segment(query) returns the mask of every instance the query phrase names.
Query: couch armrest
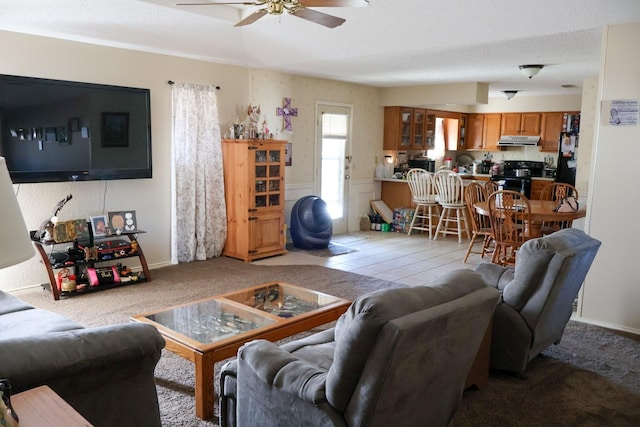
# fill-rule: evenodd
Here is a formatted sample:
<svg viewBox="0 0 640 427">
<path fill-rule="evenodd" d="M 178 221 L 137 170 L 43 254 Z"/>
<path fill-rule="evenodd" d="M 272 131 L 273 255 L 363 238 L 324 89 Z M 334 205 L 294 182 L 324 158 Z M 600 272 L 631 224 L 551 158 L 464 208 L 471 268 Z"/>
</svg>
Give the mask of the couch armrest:
<svg viewBox="0 0 640 427">
<path fill-rule="evenodd" d="M 269 341 L 263 340 L 257 340 L 246 344 L 238 350 L 238 376 L 251 375 L 262 381 L 270 387 L 275 388 L 283 392 L 294 395 L 307 402 L 316 404 L 325 401 L 325 383 L 327 372 L 305 360 L 300 359 L 281 349 Z"/>
<path fill-rule="evenodd" d="M 77 378 L 83 383 L 82 376 L 91 371 L 103 371 L 117 367 L 125 373 L 132 360 L 141 361 L 152 370 L 159 360 L 164 341 L 156 329 L 150 325 L 132 323 L 49 333 L 22 338 L 0 339 L 3 356 L 0 360 L 0 377 L 10 378 L 15 393 L 40 385 L 53 383 L 62 378 L 69 377 Z M 90 375 L 85 382 L 93 380 Z M 101 386 L 95 383 L 94 388 Z M 138 370 L 140 365 L 136 363 Z"/>
<path fill-rule="evenodd" d="M 496 264 L 487 262 L 482 262 L 475 267 L 474 271 L 480 274 L 485 282 L 490 286 L 502 291 L 505 287 L 513 278 L 514 269 Z"/>
</svg>

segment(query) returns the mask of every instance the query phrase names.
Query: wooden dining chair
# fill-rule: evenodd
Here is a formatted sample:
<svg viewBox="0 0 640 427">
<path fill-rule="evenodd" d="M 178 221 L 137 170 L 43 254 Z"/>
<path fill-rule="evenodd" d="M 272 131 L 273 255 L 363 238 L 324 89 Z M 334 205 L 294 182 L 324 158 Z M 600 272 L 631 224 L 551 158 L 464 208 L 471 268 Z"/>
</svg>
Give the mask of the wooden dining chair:
<svg viewBox="0 0 640 427">
<path fill-rule="evenodd" d="M 447 235 L 448 234 L 457 235 L 460 244 L 462 241 L 462 235 L 465 231 L 468 239 L 470 236 L 469 226 L 466 214 L 466 205 L 464 199 L 464 186 L 461 177 L 456 173 L 450 170 L 440 170 L 434 174 L 434 184 L 437 194 L 436 199 L 442 208 L 442 212 L 433 239 L 436 240 L 439 234 Z"/>
<path fill-rule="evenodd" d="M 493 240 L 493 233 L 489 216 L 480 214 L 476 209 L 474 205 L 481 202 L 485 202 L 487 198 L 487 194 L 484 186 L 476 182 L 472 182 L 465 187 L 465 202 L 467 206 L 467 212 L 470 220 L 472 231 L 472 235 L 463 262 L 466 262 L 471 253 L 480 254 L 482 258 L 491 251 L 491 247 Z M 482 245 L 479 251 L 472 250 L 476 244 L 480 242 L 480 238 Z"/>
<path fill-rule="evenodd" d="M 431 239 L 433 231 L 437 226 L 439 215 L 439 206 L 435 196 L 436 194 L 433 185 L 433 173 L 423 169 L 415 168 L 407 171 L 407 180 L 412 196 L 412 200 L 416 205 L 415 209 L 408 232 L 408 236 L 415 230 L 428 231 L 429 239 Z"/>
<path fill-rule="evenodd" d="M 494 192 L 499 190 L 499 186 L 498 182 L 489 180 L 490 181 L 486 181 L 484 185 L 485 186 L 486 194 L 489 195 Z"/>
<path fill-rule="evenodd" d="M 554 182 L 543 187 L 540 195 L 540 199 L 554 201 L 560 203 L 564 197 L 573 197 L 578 201 L 578 192 L 574 185 L 566 183 Z M 562 221 L 544 221 L 541 228 L 543 236 L 565 228 L 571 228 L 573 224 L 573 220 L 566 220 Z"/>
<path fill-rule="evenodd" d="M 529 229 L 528 225 L 531 221 L 531 210 L 529 201 L 527 197 L 519 192 L 508 190 L 500 190 L 489 195 L 487 199 L 495 247 L 491 262 L 502 265 L 515 265 L 516 253 L 520 246 L 525 242 L 530 239 Z"/>
</svg>

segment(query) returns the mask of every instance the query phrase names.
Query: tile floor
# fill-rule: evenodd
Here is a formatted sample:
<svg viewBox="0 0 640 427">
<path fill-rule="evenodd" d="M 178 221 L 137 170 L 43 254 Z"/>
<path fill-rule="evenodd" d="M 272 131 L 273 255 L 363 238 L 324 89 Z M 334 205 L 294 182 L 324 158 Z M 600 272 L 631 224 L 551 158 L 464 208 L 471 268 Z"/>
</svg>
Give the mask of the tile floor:
<svg viewBox="0 0 640 427">
<path fill-rule="evenodd" d="M 471 254 L 466 263 L 462 263 L 468 246 L 468 240 L 463 239 L 461 244 L 455 236 L 440 237 L 436 241 L 428 239 L 426 233 L 414 232 L 410 237 L 403 233 L 370 231 L 360 231 L 344 234 L 334 235 L 332 239 L 333 243 L 354 248 L 354 252 L 325 258 L 298 251 L 289 251 L 287 254 L 255 261 L 254 264 L 263 265 L 319 265 L 401 283 L 411 286 L 424 285 L 446 271 L 459 268 L 467 268 L 471 269 L 481 262 L 490 260 L 489 256 L 482 258 L 477 254 Z M 574 227 L 584 229 L 584 218 L 573 222 Z M 474 249 L 478 250 L 480 246 L 479 241 Z"/>
<path fill-rule="evenodd" d="M 468 240 L 463 239 L 462 243 L 458 243 L 457 237 L 450 236 L 436 240 L 429 240 L 426 234 L 412 233 L 411 237 L 403 233 L 368 231 L 359 231 L 345 234 L 334 235 L 332 239 L 333 243 L 353 248 L 354 252 L 325 258 L 309 254 L 305 252 L 291 251 L 284 255 L 254 261 L 258 265 L 319 265 L 401 283 L 413 286 L 426 284 L 442 273 L 457 268 L 472 268 L 482 260 L 478 254 L 471 254 L 466 264 L 462 262 L 468 246 Z M 489 261 L 489 257 L 485 256 L 484 260 Z M 476 250 L 481 246 L 478 242 Z"/>
</svg>

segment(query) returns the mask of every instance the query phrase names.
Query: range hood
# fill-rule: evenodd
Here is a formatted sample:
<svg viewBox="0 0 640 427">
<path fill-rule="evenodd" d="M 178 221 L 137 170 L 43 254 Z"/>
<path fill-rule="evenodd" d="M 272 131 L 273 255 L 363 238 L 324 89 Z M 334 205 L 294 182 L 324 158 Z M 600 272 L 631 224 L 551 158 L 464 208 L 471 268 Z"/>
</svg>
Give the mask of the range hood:
<svg viewBox="0 0 640 427">
<path fill-rule="evenodd" d="M 541 136 L 518 136 L 520 135 L 512 136 L 508 136 L 504 135 L 506 136 L 502 136 L 498 142 L 498 146 L 502 146 L 506 147 L 511 146 L 537 146 Z"/>
</svg>

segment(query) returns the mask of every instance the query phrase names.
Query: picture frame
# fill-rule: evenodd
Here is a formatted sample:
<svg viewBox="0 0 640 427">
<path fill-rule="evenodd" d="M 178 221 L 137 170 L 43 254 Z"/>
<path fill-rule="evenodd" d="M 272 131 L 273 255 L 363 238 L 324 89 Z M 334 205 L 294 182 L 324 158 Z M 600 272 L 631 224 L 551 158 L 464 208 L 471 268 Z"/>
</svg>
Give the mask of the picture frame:
<svg viewBox="0 0 640 427">
<path fill-rule="evenodd" d="M 80 120 L 78 117 L 74 117 L 69 120 L 69 127 L 71 132 L 79 132 L 80 130 Z"/>
<path fill-rule="evenodd" d="M 128 147 L 129 143 L 129 113 L 102 112 L 102 147 Z"/>
<path fill-rule="evenodd" d="M 138 231 L 137 226 L 136 210 L 127 210 L 125 211 L 112 211 L 108 212 L 109 225 L 112 231 L 117 234 L 126 233 L 135 233 Z"/>
<path fill-rule="evenodd" d="M 108 223 L 106 215 L 98 215 L 96 216 L 91 216 L 90 221 L 94 237 L 99 237 L 108 235 Z"/>
<path fill-rule="evenodd" d="M 58 131 L 57 127 L 46 127 L 44 133 L 45 141 L 49 142 L 53 142 L 57 141 L 58 137 Z"/>
</svg>

